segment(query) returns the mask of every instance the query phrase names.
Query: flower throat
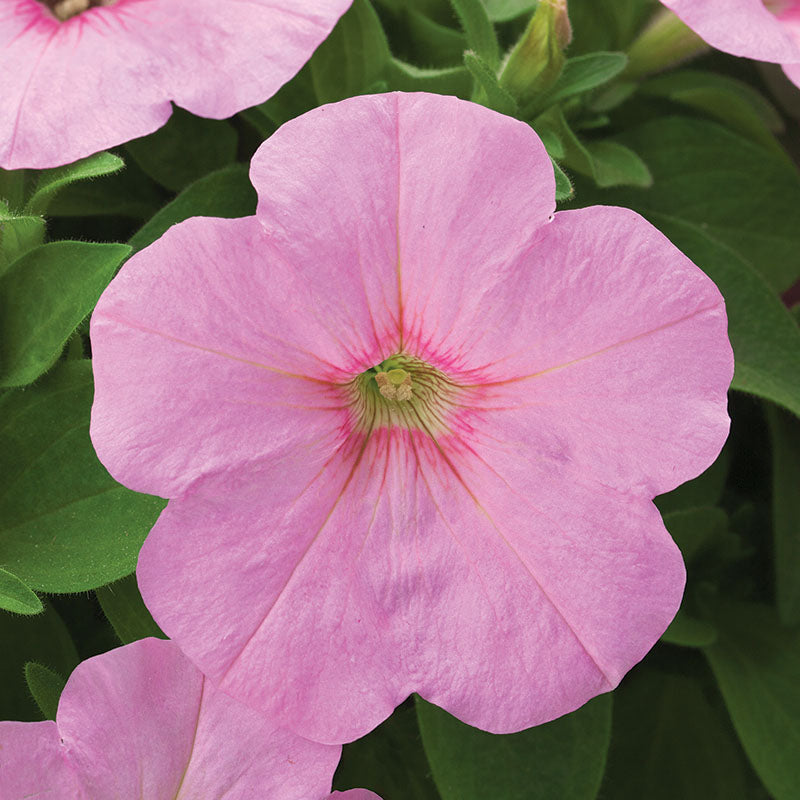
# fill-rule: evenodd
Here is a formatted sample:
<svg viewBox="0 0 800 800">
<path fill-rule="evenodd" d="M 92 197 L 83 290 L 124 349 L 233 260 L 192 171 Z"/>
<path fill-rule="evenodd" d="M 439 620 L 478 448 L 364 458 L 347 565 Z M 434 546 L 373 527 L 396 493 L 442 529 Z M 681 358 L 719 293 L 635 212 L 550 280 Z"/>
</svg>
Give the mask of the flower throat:
<svg viewBox="0 0 800 800">
<path fill-rule="evenodd" d="M 447 430 L 446 420 L 459 388 L 444 373 L 422 360 L 406 354 L 397 354 L 360 374 L 348 385 L 352 399 L 351 408 L 355 415 L 358 427 L 370 431 L 383 427 L 400 427 L 412 430 L 422 430 L 434 436 Z"/>
<path fill-rule="evenodd" d="M 113 5 L 118 0 L 38 0 L 49 9 L 55 18 L 62 22 L 80 14 L 92 7 L 105 6 Z"/>
</svg>

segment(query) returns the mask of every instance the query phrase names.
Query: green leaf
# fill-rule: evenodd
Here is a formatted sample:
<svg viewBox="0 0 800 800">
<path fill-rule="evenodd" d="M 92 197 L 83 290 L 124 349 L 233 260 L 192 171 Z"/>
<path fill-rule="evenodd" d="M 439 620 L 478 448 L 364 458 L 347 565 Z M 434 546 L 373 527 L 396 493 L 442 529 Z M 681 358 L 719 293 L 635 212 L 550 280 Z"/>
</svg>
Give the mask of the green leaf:
<svg viewBox="0 0 800 800">
<path fill-rule="evenodd" d="M 40 216 L 5 217 L 0 212 L 0 276 L 11 263 L 26 252 L 41 244 L 44 238 L 45 230 L 45 220 Z"/>
<path fill-rule="evenodd" d="M 569 0 L 568 9 L 573 31 L 573 39 L 570 52 L 577 54 L 614 50 L 625 51 L 638 32 L 655 10 L 654 0 L 613 0 L 613 2 L 598 2 L 598 0 Z"/>
<path fill-rule="evenodd" d="M 604 769 L 611 731 L 611 695 L 603 695 L 591 701 L 579 710 L 551 722 L 515 734 L 495 735 L 470 727 L 433 705 L 419 700 L 417 707 L 423 741 L 435 780 L 443 800 L 485 800 L 490 797 L 508 800 L 551 800 L 558 798 L 594 800 L 597 795 Z"/>
<path fill-rule="evenodd" d="M 75 182 L 107 175 L 121 170 L 124 166 L 124 161 L 116 155 L 106 152 L 100 152 L 65 166 L 44 170 L 39 173 L 39 178 L 35 189 L 26 206 L 26 212 L 35 215 L 45 213 L 51 200 L 59 190 Z"/>
<path fill-rule="evenodd" d="M 535 8 L 537 4 L 537 0 L 483 0 L 489 19 L 494 22 L 501 22 L 513 19 L 523 14 L 531 13 Z"/>
<path fill-rule="evenodd" d="M 55 721 L 60 697 L 67 680 L 54 671 L 43 665 L 36 662 L 26 662 L 24 669 L 25 678 L 28 688 L 45 719 Z"/>
<path fill-rule="evenodd" d="M 726 445 L 716 460 L 706 471 L 696 478 L 681 485 L 671 492 L 656 498 L 656 504 L 662 514 L 695 508 L 716 506 L 721 498 L 730 467 L 730 448 Z"/>
<path fill-rule="evenodd" d="M 650 79 L 641 85 L 640 90 L 643 94 L 666 98 L 705 112 L 721 121 L 742 135 L 784 156 L 783 152 L 772 133 L 783 130 L 783 120 L 775 108 L 764 96 L 747 84 L 722 74 L 697 70 L 680 70 Z"/>
<path fill-rule="evenodd" d="M 634 151 L 614 141 L 596 141 L 587 143 L 586 147 L 592 158 L 595 181 L 599 187 L 628 186 L 648 187 L 652 185 L 653 179 L 648 167 Z"/>
<path fill-rule="evenodd" d="M 463 31 L 455 29 L 448 24 L 442 24 L 431 19 L 426 15 L 412 8 L 402 10 L 402 18 L 407 26 L 404 42 L 407 48 L 406 57 L 413 62 L 433 66 L 446 66 L 461 62 L 463 51 L 469 48 Z M 447 16 L 452 17 L 449 0 L 445 0 Z"/>
<path fill-rule="evenodd" d="M 34 615 L 43 612 L 43 604 L 36 594 L 22 581 L 15 575 L 0 567 L 0 608 L 16 613 L 26 615 Z"/>
<path fill-rule="evenodd" d="M 257 196 L 249 180 L 248 166 L 241 164 L 233 164 L 222 169 L 205 176 L 186 188 L 170 203 L 149 220 L 130 240 L 129 244 L 136 251 L 146 247 L 157 239 L 172 225 L 194 216 L 205 216 L 231 218 L 254 215 L 257 201 Z"/>
<path fill-rule="evenodd" d="M 571 181 L 552 156 L 551 161 L 553 167 L 555 176 L 556 186 L 555 198 L 558 203 L 569 199 L 574 195 L 574 190 Z"/>
<path fill-rule="evenodd" d="M 391 717 L 363 738 L 344 746 L 341 760 L 334 778 L 334 788 L 342 791 L 355 787 L 363 787 L 377 793 L 385 800 L 402 800 L 406 798 L 416 800 L 441 800 L 430 776 L 430 770 L 421 742 L 413 701 L 409 700 L 395 710 Z"/>
<path fill-rule="evenodd" d="M 380 21 L 369 0 L 355 0 L 349 10 L 343 15 L 326 40 L 320 45 L 310 61 L 310 67 L 314 89 L 320 104 L 338 101 L 344 98 L 364 93 L 377 82 L 385 78 L 391 57 L 389 46 Z"/>
<path fill-rule="evenodd" d="M 96 458 L 88 432 L 92 393 L 91 363 L 84 361 L 65 361 L 34 386 L 0 395 L 0 472 L 7 477 L 0 489 L 0 562 L 33 589 L 46 592 L 77 592 L 99 587 L 133 572 L 141 545 L 165 503 L 161 499 L 133 493 L 115 482 Z"/>
<path fill-rule="evenodd" d="M 606 84 L 622 72 L 627 64 L 627 56 L 621 52 L 596 52 L 568 59 L 558 80 L 542 102 L 542 106 L 562 102 L 569 98 Z"/>
<path fill-rule="evenodd" d="M 26 186 L 29 172 L 25 169 L 9 170 L 0 169 L 0 203 L 14 211 L 22 208 L 23 206 L 26 193 Z"/>
<path fill-rule="evenodd" d="M 211 172 L 226 166 L 235 160 L 238 143 L 238 133 L 227 121 L 202 118 L 176 107 L 167 124 L 152 134 L 129 142 L 126 146 L 128 152 L 147 175 L 170 191 L 179 191 L 190 183 Z"/>
<path fill-rule="evenodd" d="M 614 694 L 614 722 L 607 771 L 600 796 L 617 800 L 750 800 L 740 748 L 724 714 L 712 706 L 707 699 L 703 684 L 694 678 L 680 674 L 672 675 L 640 668 L 627 677 Z"/>
<path fill-rule="evenodd" d="M 776 800 L 795 800 L 800 794 L 800 685 L 800 630 L 783 628 L 771 608 L 759 605 L 740 603 L 718 603 L 713 607 L 712 620 L 720 631 L 719 639 L 705 651 L 744 749 L 760 777 Z"/>
<path fill-rule="evenodd" d="M 105 217 L 114 215 L 137 219 L 147 219 L 162 206 L 169 195 L 164 189 L 154 183 L 134 161 L 130 160 L 123 171 L 104 176 L 90 182 L 76 182 L 60 190 L 49 202 L 47 213 L 48 217 Z"/>
<path fill-rule="evenodd" d="M 492 69 L 497 69 L 500 62 L 500 53 L 499 46 L 493 25 L 488 16 L 486 8 L 481 0 L 449 0 L 465 34 L 468 47 L 472 50 Z"/>
<path fill-rule="evenodd" d="M 0 387 L 21 386 L 32 382 L 55 362 L 68 339 L 78 325 L 90 312 L 122 261 L 131 251 L 126 245 L 61 241 L 40 246 L 26 253 L 14 262 L 0 278 Z"/>
<path fill-rule="evenodd" d="M 641 155 L 652 172 L 656 185 L 652 191 L 645 192 L 633 190 L 595 196 L 592 202 L 612 202 L 633 208 L 648 216 L 657 213 L 698 229 L 701 233 L 737 253 L 754 267 L 774 290 L 781 291 L 792 285 L 800 275 L 800 172 L 788 167 L 786 159 L 746 140 L 713 122 L 685 117 L 664 117 L 627 131 L 615 139 Z"/>
<path fill-rule="evenodd" d="M 787 625 L 800 625 L 800 490 L 800 422 L 777 409 L 767 407 L 766 414 L 772 442 L 772 523 L 773 527 L 776 605 L 782 622 Z"/>
<path fill-rule="evenodd" d="M 512 116 L 516 115 L 518 108 L 515 99 L 499 84 L 497 75 L 475 52 L 467 50 L 463 56 L 465 66 L 476 80 L 476 84 L 480 90 L 475 96 L 477 101 L 498 112 Z"/>
<path fill-rule="evenodd" d="M 468 70 L 461 66 L 438 68 L 421 68 L 393 58 L 389 64 L 388 77 L 390 89 L 407 92 L 422 91 L 446 95 L 452 95 L 466 99 L 470 96 L 472 82 Z"/>
<path fill-rule="evenodd" d="M 95 593 L 105 614 L 121 642 L 127 644 L 137 640 L 149 637 L 166 638 L 150 614 L 143 601 L 139 592 L 135 575 L 129 575 L 121 580 L 97 589 Z"/>
<path fill-rule="evenodd" d="M 725 297 L 729 322 L 729 334 L 736 360 L 733 388 L 770 400 L 800 416 L 800 332 L 785 307 L 749 264 L 735 252 L 714 239 L 702 227 L 658 214 L 645 213 L 670 239 L 715 281 Z"/>
<path fill-rule="evenodd" d="M 705 620 L 691 616 L 680 609 L 672 622 L 662 636 L 661 640 L 667 643 L 680 646 L 700 648 L 712 644 L 717 638 L 718 634 L 713 625 Z"/>
<path fill-rule="evenodd" d="M 27 688 L 24 671 L 25 662 L 32 661 L 46 665 L 60 674 L 68 675 L 79 662 L 79 657 L 68 630 L 53 607 L 46 607 L 44 612 L 35 616 L 22 617 L 0 612 L 0 684 L 2 688 L 0 695 L 0 719 L 32 721 L 42 718 Z"/>
<path fill-rule="evenodd" d="M 691 564 L 700 552 L 716 539 L 727 532 L 729 524 L 728 516 L 725 511 L 720 508 L 710 507 L 701 507 L 672 512 L 664 515 L 664 524 L 680 549 L 686 564 Z"/>
</svg>

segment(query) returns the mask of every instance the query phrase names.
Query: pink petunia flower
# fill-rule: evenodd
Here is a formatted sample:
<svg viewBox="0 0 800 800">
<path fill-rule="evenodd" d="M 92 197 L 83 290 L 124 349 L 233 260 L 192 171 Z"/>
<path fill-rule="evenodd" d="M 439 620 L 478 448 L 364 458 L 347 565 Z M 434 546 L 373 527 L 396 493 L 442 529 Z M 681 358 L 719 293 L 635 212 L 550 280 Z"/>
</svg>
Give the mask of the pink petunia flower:
<svg viewBox="0 0 800 800">
<path fill-rule="evenodd" d="M 170 100 L 202 117 L 223 118 L 268 99 L 301 68 L 347 8 L 352 0 L 0 0 L 0 167 L 7 169 L 54 167 L 157 130 L 172 114 Z"/>
<path fill-rule="evenodd" d="M 723 300 L 711 281 L 644 219 L 628 209 L 597 207 L 554 214 L 554 175 L 546 150 L 529 126 L 476 105 L 442 96 L 387 94 L 323 106 L 283 126 L 255 155 L 250 175 L 260 195 L 256 217 L 233 220 L 195 218 L 178 225 L 127 263 L 100 300 L 91 323 L 96 389 L 91 431 L 97 452 L 116 478 L 134 489 L 172 498 L 143 547 L 137 572 L 142 593 L 155 618 L 215 684 L 318 741 L 348 741 L 370 730 L 413 691 L 475 726 L 498 733 L 519 730 L 565 713 L 614 686 L 657 640 L 679 607 L 684 583 L 683 563 L 651 500 L 706 469 L 727 436 L 726 391 L 733 371 Z"/>
<path fill-rule="evenodd" d="M 664 5 L 671 10 L 688 26 L 710 45 L 722 51 L 741 57 L 781 64 L 785 73 L 796 85 L 800 86 L 800 0 L 660 0 Z"/>
<path fill-rule="evenodd" d="M 269 722 L 261 715 L 215 689 L 172 642 L 147 638 L 90 659 L 79 665 L 70 677 L 60 699 L 56 722 L 0 722 L 0 784 L 3 798 L 47 797 L 53 800 L 105 800 L 142 797 L 151 800 L 173 800 L 195 798 L 238 800 L 321 800 L 329 797 L 331 780 L 340 755 L 340 747 L 312 743 Z M 372 795 L 344 794 L 354 800 L 365 800 Z"/>
</svg>

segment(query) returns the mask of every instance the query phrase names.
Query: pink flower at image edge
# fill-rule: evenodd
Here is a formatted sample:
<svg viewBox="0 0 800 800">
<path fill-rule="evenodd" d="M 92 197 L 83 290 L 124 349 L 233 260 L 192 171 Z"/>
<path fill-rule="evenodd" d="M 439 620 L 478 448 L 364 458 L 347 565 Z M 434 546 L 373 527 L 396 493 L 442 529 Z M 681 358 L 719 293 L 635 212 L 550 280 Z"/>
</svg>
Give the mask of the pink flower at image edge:
<svg viewBox="0 0 800 800">
<path fill-rule="evenodd" d="M 302 67 L 352 1 L 348 0 L 121 0 L 94 7 L 60 22 L 42 0 L 4 0 L 0 15 L 0 167 L 6 169 L 55 167 L 152 132 L 165 124 L 172 111 L 171 102 L 203 117 L 223 118 L 268 99 Z"/>
<path fill-rule="evenodd" d="M 330 784 L 341 751 L 338 747 L 311 743 L 267 721 L 261 714 L 216 691 L 172 642 L 147 638 L 90 659 L 79 665 L 70 677 L 60 699 L 56 722 L 0 722 L 0 780 L 4 798 L 52 797 L 56 800 L 100 800 L 104 798 L 217 798 L 223 796 L 235 800 L 268 797 L 272 800 L 320 800 L 330 797 Z"/>
<path fill-rule="evenodd" d="M 726 394 L 733 368 L 723 300 L 713 283 L 648 222 L 627 209 L 598 207 L 554 213 L 554 174 L 547 152 L 528 125 L 449 96 L 389 94 L 358 97 L 312 111 L 284 125 L 257 151 L 250 174 L 259 194 L 258 216 L 239 220 L 193 219 L 176 226 L 126 264 L 100 300 L 91 323 L 96 389 L 91 432 L 98 455 L 116 478 L 133 489 L 171 498 L 140 554 L 138 577 L 143 596 L 158 622 L 216 685 L 317 741 L 346 742 L 367 733 L 413 691 L 475 726 L 494 732 L 518 731 L 568 712 L 615 685 L 661 635 L 680 605 L 685 575 L 681 556 L 651 500 L 701 472 L 715 459 L 728 433 Z"/>
<path fill-rule="evenodd" d="M 785 73 L 796 85 L 800 86 L 800 0 L 660 0 L 664 5 L 671 10 L 689 27 L 709 44 L 719 50 L 741 57 L 781 64 Z"/>
</svg>

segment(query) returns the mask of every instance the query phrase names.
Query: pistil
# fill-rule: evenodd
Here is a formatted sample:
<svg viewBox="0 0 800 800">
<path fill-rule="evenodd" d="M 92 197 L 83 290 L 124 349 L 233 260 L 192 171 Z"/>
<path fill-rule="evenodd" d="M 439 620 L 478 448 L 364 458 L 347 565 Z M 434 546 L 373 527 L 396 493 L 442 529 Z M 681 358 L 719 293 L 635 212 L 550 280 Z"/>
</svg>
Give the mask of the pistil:
<svg viewBox="0 0 800 800">
<path fill-rule="evenodd" d="M 51 12 L 58 20 L 62 22 L 80 14 L 92 7 L 112 5 L 117 0 L 40 0 Z"/>
</svg>

